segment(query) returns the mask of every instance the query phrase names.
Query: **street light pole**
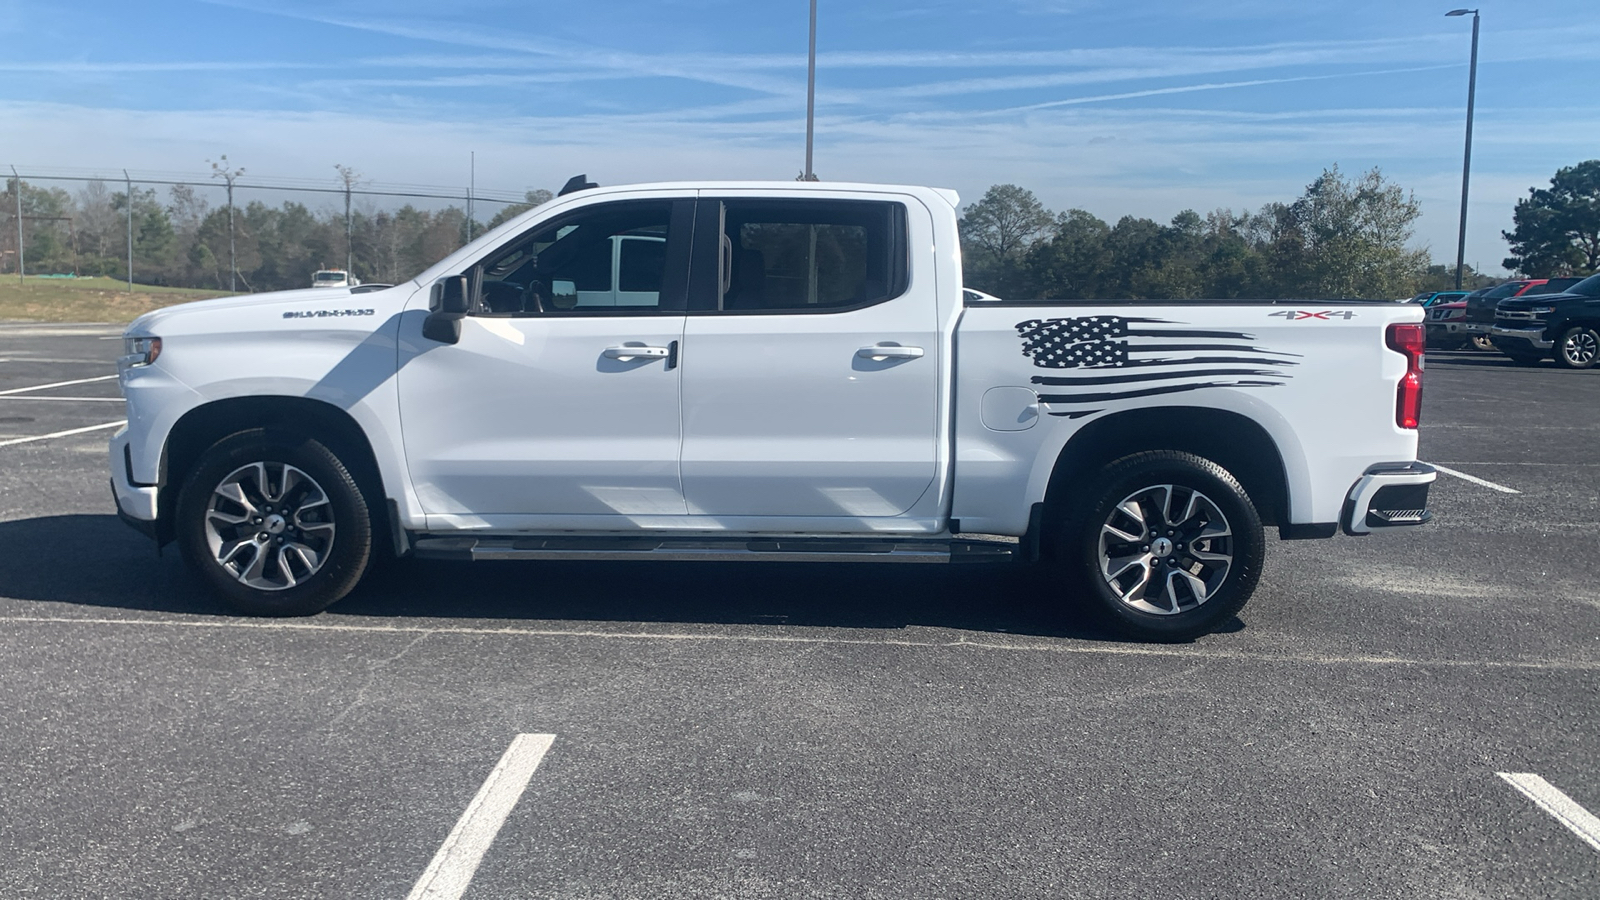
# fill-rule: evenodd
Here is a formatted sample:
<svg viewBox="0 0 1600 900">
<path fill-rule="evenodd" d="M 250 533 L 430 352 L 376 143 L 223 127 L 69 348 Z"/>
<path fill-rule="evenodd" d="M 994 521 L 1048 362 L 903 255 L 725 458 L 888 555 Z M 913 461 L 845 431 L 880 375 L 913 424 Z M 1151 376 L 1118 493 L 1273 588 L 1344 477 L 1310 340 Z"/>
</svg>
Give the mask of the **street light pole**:
<svg viewBox="0 0 1600 900">
<path fill-rule="evenodd" d="M 814 128 L 816 36 L 817 4 L 816 0 L 810 0 L 810 29 L 809 33 L 806 142 L 805 168 L 803 177 L 805 181 L 817 181 L 813 169 L 813 142 Z"/>
<path fill-rule="evenodd" d="M 1476 66 L 1477 62 L 1480 18 L 1479 10 L 1458 9 L 1447 12 L 1446 17 L 1462 16 L 1470 13 L 1473 18 L 1466 125 L 1462 191 L 1455 286 L 1458 291 L 1462 288 L 1464 261 L 1464 251 L 1466 234 L 1475 94 Z"/>
</svg>

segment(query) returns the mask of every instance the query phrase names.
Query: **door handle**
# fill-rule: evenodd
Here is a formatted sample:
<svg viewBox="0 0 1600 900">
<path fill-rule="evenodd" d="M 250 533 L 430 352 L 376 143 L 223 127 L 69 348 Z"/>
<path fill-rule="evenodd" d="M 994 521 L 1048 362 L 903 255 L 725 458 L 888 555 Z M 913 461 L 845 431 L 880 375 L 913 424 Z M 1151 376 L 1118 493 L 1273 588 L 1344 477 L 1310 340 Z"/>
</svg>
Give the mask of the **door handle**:
<svg viewBox="0 0 1600 900">
<path fill-rule="evenodd" d="M 636 359 L 667 359 L 671 352 L 669 347 L 645 346 L 613 346 L 605 348 L 603 356 L 610 359 L 625 361 Z"/>
<path fill-rule="evenodd" d="M 924 348 L 912 346 L 880 345 L 859 348 L 856 355 L 861 358 L 876 360 L 893 359 L 912 359 L 924 356 Z"/>
</svg>

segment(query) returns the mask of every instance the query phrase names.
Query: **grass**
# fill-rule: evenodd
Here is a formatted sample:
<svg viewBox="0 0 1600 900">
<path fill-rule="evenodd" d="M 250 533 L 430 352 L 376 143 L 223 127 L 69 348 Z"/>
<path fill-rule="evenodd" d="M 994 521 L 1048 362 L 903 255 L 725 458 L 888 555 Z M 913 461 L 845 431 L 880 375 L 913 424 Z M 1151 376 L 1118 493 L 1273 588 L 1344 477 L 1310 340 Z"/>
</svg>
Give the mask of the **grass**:
<svg viewBox="0 0 1600 900">
<path fill-rule="evenodd" d="M 135 284 L 130 294 L 127 282 L 105 277 L 79 278 L 28 277 L 21 284 L 15 275 L 0 275 L 0 321 L 71 322 L 101 322 L 123 324 L 150 310 L 175 304 L 229 295 L 226 291 L 164 287 Z"/>
</svg>

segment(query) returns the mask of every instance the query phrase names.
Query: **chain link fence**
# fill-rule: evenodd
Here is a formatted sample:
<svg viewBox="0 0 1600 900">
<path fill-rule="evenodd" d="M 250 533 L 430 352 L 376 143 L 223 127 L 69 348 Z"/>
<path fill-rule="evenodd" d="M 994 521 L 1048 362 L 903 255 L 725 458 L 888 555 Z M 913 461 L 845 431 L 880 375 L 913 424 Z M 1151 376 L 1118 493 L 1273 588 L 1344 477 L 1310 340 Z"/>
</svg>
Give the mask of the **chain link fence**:
<svg viewBox="0 0 1600 900">
<path fill-rule="evenodd" d="M 325 268 L 345 269 L 362 282 L 398 283 L 412 276 L 501 221 L 550 198 L 543 189 L 512 191 L 448 186 L 381 183 L 367 180 L 350 167 L 334 166 L 335 176 L 324 180 L 258 176 L 219 159 L 208 174 L 143 170 L 90 170 L 0 165 L 7 187 L 0 199 L 0 275 L 111 276 L 133 284 L 255 292 L 310 286 L 314 271 Z"/>
</svg>

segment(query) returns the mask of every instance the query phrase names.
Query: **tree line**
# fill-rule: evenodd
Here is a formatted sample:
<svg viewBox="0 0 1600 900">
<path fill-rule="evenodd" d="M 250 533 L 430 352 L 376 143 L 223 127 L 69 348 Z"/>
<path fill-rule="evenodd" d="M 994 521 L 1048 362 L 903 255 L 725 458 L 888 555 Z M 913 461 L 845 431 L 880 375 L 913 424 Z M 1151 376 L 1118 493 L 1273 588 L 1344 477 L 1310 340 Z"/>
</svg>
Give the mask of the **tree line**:
<svg viewBox="0 0 1600 900">
<path fill-rule="evenodd" d="M 1012 184 L 995 185 L 965 209 L 960 222 L 966 282 L 979 290 L 1013 299 L 1396 298 L 1454 286 L 1454 267 L 1433 263 L 1427 250 L 1408 247 L 1420 210 L 1415 198 L 1376 169 L 1348 178 L 1335 166 L 1324 171 L 1293 201 L 1268 203 L 1256 211 L 1180 212 L 1167 224 L 1128 215 L 1111 224 L 1080 208 L 1052 213 L 1030 191 Z M 130 203 L 134 246 L 134 279 L 145 284 L 227 290 L 230 285 L 228 208 L 211 204 L 191 185 L 172 185 L 163 197 L 153 189 L 114 190 L 106 182 L 91 181 L 75 194 L 9 178 L 0 213 L 12 225 L 20 189 L 28 271 L 125 277 Z M 255 200 L 233 209 L 233 250 L 242 289 L 264 291 L 308 286 L 313 270 L 344 265 L 348 248 L 356 277 L 368 282 L 394 283 L 408 279 L 464 244 L 467 239 L 551 198 L 539 189 L 480 224 L 459 209 L 354 210 L 348 242 L 343 211 L 315 211 L 293 200 L 274 206 Z M 1528 277 L 1593 273 L 1600 268 L 1600 159 L 1558 170 L 1548 188 L 1532 188 L 1513 210 L 1514 230 L 1501 233 L 1512 249 L 1503 266 Z M 0 227 L 0 248 L 6 270 L 15 272 L 15 230 Z M 1470 288 L 1493 282 L 1469 269 L 1463 282 Z"/>
<path fill-rule="evenodd" d="M 16 272 L 14 223 L 18 191 L 20 187 L 27 272 L 127 277 L 130 202 L 134 280 L 142 284 L 227 290 L 231 286 L 229 217 L 226 205 L 214 206 L 191 185 L 173 185 L 162 196 L 154 189 L 113 190 L 105 181 L 90 181 L 75 194 L 58 187 L 42 187 L 12 178 L 0 203 L 0 218 L 8 219 L 1 242 L 8 271 Z M 314 211 L 303 203 L 288 201 L 276 206 L 253 200 L 233 209 L 232 255 L 237 264 L 239 288 L 255 292 L 309 287 L 313 271 L 324 267 L 345 268 L 348 247 L 355 276 L 366 282 L 396 283 L 410 278 L 466 243 L 469 232 L 468 216 L 457 205 L 430 211 L 407 204 L 396 210 L 353 209 L 348 243 L 343 210 Z M 505 205 L 488 222 L 470 222 L 473 236 L 551 198 L 547 190 L 528 191 L 522 203 Z"/>
<path fill-rule="evenodd" d="M 966 209 L 960 225 L 968 286 L 1003 297 L 1019 299 L 1394 298 L 1453 285 L 1454 269 L 1432 263 L 1426 250 L 1407 248 L 1420 209 L 1414 198 L 1375 169 L 1351 179 L 1334 167 L 1325 170 L 1295 201 L 1269 203 L 1256 212 L 1218 209 L 1204 215 L 1185 209 L 1167 224 L 1128 215 L 1111 224 L 1080 208 L 1053 214 L 1029 191 L 1015 185 L 996 185 Z"/>
</svg>

